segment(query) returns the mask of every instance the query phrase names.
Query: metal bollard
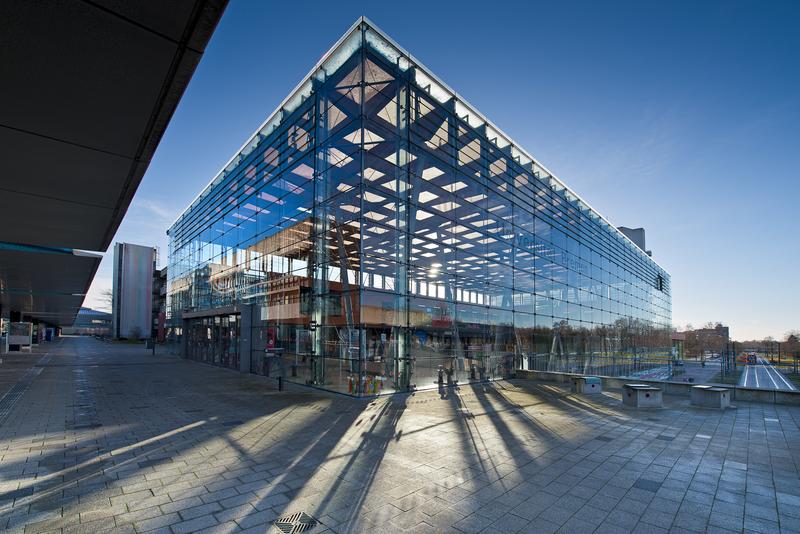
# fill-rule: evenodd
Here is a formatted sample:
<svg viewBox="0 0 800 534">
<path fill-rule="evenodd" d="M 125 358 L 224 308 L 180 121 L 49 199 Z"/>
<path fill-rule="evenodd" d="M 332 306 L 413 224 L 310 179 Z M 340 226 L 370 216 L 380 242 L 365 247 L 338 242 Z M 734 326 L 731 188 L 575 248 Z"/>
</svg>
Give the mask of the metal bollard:
<svg viewBox="0 0 800 534">
<path fill-rule="evenodd" d="M 279 391 L 283 391 L 283 378 L 284 377 L 280 376 L 278 378 L 278 389 Z"/>
<path fill-rule="evenodd" d="M 438 380 L 437 380 L 439 385 L 443 385 L 444 381 L 444 376 L 443 366 L 439 364 L 438 369 Z"/>
<path fill-rule="evenodd" d="M 472 380 L 476 380 L 476 366 L 475 364 L 471 364 L 470 369 L 470 379 Z"/>
</svg>

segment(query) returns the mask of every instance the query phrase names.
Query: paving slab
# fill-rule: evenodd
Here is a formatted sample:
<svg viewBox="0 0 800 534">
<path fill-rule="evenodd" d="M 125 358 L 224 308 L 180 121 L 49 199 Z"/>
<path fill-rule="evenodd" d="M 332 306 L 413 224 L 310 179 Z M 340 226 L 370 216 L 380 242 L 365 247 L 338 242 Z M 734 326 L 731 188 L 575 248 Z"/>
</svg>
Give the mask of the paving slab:
<svg viewBox="0 0 800 534">
<path fill-rule="evenodd" d="M 274 522 L 304 512 L 320 523 L 312 532 L 642 532 L 717 531 L 793 532 L 798 530 L 800 497 L 800 407 L 738 402 L 735 409 L 717 412 L 691 407 L 688 400 L 665 396 L 662 410 L 642 412 L 623 406 L 616 391 L 585 397 L 553 384 L 511 380 L 371 399 L 356 399 L 293 385 L 279 392 L 271 380 L 146 351 L 143 346 L 102 343 L 91 338 L 63 338 L 27 354 L 10 356 L 0 364 L 0 396 L 25 380 L 24 391 L 0 424 L 0 530 L 15 532 L 197 532 L 273 531 Z"/>
</svg>

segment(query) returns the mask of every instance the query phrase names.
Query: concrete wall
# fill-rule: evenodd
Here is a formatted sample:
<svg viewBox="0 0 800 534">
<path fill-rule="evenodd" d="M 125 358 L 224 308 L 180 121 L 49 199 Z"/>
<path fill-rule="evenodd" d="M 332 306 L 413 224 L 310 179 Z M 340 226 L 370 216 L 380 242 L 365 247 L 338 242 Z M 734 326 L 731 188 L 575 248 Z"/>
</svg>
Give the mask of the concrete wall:
<svg viewBox="0 0 800 534">
<path fill-rule="evenodd" d="M 731 392 L 731 400 L 788 405 L 800 405 L 800 391 L 785 391 L 767 390 L 725 385 Z M 699 384 L 692 383 L 612 377 L 601 377 L 603 390 L 612 388 L 621 389 L 626 383 L 639 383 L 651 385 L 661 388 L 664 394 L 690 398 L 692 386 Z M 538 371 L 532 371 L 516 370 L 516 377 L 520 378 L 571 385 L 573 378 L 583 376 L 578 374 Z"/>
</svg>

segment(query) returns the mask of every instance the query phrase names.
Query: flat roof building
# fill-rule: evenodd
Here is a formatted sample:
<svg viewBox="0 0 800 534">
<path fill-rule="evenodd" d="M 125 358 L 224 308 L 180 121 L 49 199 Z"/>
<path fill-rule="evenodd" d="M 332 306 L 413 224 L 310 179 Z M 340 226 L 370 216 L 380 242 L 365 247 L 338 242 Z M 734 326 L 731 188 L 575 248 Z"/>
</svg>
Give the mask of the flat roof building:
<svg viewBox="0 0 800 534">
<path fill-rule="evenodd" d="M 62 327 L 62 335 L 91 335 L 108 336 L 111 334 L 112 314 L 106 312 L 85 307 L 81 307 L 77 314 L 75 322 L 70 326 L 66 327 Z"/>
<path fill-rule="evenodd" d="M 521 368 L 605 374 L 622 360 L 639 363 L 669 357 L 671 324 L 670 274 L 505 134 L 364 17 L 341 38 L 169 229 L 168 324 L 181 335 L 186 357 L 362 396 L 436 385 L 440 375 L 462 381 L 504 377 Z"/>
<path fill-rule="evenodd" d="M 112 288 L 113 295 L 112 306 L 112 334 L 115 338 L 136 339 L 150 338 L 153 324 L 153 276 L 156 254 L 156 248 L 128 243 L 115 243 Z"/>
</svg>

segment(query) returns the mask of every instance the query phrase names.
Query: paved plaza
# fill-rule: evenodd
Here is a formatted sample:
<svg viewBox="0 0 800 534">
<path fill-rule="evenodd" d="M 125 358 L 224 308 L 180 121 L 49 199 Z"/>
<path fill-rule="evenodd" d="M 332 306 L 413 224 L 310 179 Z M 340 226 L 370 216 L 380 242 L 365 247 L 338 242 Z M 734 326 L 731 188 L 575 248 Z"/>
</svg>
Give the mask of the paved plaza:
<svg viewBox="0 0 800 534">
<path fill-rule="evenodd" d="M 746 403 L 724 412 L 690 408 L 687 400 L 667 397 L 663 411 L 637 411 L 621 406 L 617 391 L 591 397 L 574 395 L 558 387 L 519 380 L 363 400 L 292 386 L 279 393 L 273 380 L 149 353 L 140 346 L 102 343 L 89 338 L 65 338 L 29 354 L 3 355 L 0 374 L 0 530 L 7 532 L 279 532 L 274 521 L 315 519 L 319 524 L 306 532 L 648 532 L 800 532 L 800 480 L 798 476 L 800 408 Z"/>
</svg>

